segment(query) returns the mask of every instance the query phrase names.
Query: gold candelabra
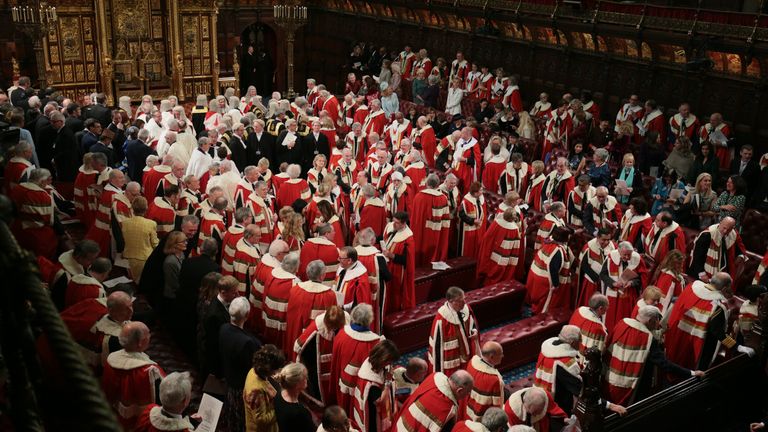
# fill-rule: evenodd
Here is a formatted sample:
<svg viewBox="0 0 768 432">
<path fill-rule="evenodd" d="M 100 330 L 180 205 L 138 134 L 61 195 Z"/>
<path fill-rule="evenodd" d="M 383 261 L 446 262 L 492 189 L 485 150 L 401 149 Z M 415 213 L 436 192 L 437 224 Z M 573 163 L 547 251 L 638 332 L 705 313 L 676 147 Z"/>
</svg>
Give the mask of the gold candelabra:
<svg viewBox="0 0 768 432">
<path fill-rule="evenodd" d="M 294 5 L 275 5 L 273 8 L 273 14 L 275 22 L 286 31 L 287 67 L 288 92 L 287 96 L 291 98 L 295 96 L 294 85 L 294 50 L 295 34 L 298 29 L 306 24 L 308 20 L 308 11 L 306 6 Z"/>
<path fill-rule="evenodd" d="M 48 5 L 46 1 L 39 1 L 33 0 L 24 6 L 15 6 L 11 8 L 12 19 L 16 29 L 29 36 L 32 40 L 37 64 L 38 78 L 40 88 L 46 87 L 47 78 L 46 80 L 47 63 L 44 54 L 43 40 L 47 36 L 50 29 L 58 21 L 58 17 L 56 7 Z"/>
</svg>

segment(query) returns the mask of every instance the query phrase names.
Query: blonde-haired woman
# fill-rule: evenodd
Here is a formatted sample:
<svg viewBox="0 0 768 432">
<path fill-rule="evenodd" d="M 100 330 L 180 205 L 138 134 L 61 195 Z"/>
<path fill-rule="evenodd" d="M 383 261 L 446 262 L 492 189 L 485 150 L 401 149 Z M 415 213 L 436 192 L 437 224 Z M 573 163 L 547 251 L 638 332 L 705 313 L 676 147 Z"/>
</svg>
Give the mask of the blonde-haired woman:
<svg viewBox="0 0 768 432">
<path fill-rule="evenodd" d="M 302 391 L 307 388 L 308 380 L 308 372 L 306 368 L 302 363 L 290 363 L 283 367 L 278 376 L 282 390 L 275 395 L 274 403 L 275 415 L 277 419 L 278 427 L 279 431 L 302 432 L 314 432 L 316 428 L 312 420 L 311 414 L 307 408 L 299 402 L 299 397 Z"/>
<path fill-rule="evenodd" d="M 642 187 L 642 174 L 636 167 L 634 154 L 630 153 L 626 153 L 623 157 L 622 162 L 622 167 L 617 171 L 616 180 L 620 180 L 624 182 L 627 187 L 626 189 L 618 188 L 618 185 L 614 189 L 614 193 L 619 203 L 628 204 L 630 197 L 638 196 L 638 193 Z"/>
<path fill-rule="evenodd" d="M 284 223 L 283 229 L 281 234 L 282 238 L 289 246 L 289 251 L 299 251 L 304 243 L 305 239 L 303 227 L 304 223 L 304 217 L 299 213 L 292 213 Z"/>
<path fill-rule="evenodd" d="M 532 118 L 528 112 L 524 111 L 518 113 L 519 119 L 519 123 L 516 130 L 520 138 L 525 139 L 532 140 L 536 140 L 536 126 Z"/>
<path fill-rule="evenodd" d="M 317 154 L 313 160 L 313 167 L 308 170 L 307 175 L 307 180 L 313 194 L 318 190 L 320 184 L 331 175 L 327 168 L 327 157 L 323 154 Z"/>
<path fill-rule="evenodd" d="M 716 223 L 717 214 L 714 210 L 714 205 L 717 199 L 717 193 L 712 189 L 713 181 L 712 176 L 708 173 L 700 173 L 696 179 L 693 191 L 685 196 L 683 203 L 684 206 L 690 209 L 691 221 L 689 224 L 692 228 L 704 229 Z"/>
</svg>

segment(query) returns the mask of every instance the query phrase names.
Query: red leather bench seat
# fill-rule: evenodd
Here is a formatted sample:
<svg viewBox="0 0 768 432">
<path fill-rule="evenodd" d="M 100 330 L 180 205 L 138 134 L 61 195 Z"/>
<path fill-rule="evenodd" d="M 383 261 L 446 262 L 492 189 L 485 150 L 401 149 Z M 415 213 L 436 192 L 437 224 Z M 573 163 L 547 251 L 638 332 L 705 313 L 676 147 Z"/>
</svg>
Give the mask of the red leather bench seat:
<svg viewBox="0 0 768 432">
<path fill-rule="evenodd" d="M 474 258 L 466 257 L 447 258 L 446 263 L 452 268 L 442 271 L 434 270 L 430 267 L 415 268 L 415 287 L 416 305 L 431 301 L 443 299 L 447 290 L 451 286 L 457 286 L 466 291 L 475 290 L 476 272 L 476 262 Z"/>
<path fill-rule="evenodd" d="M 536 315 L 481 334 L 481 342 L 495 341 L 501 344 L 504 350 L 504 358 L 498 367 L 499 371 L 505 371 L 536 361 L 540 352 L 542 342 L 546 339 L 557 335 L 562 327 L 567 324 L 573 312 L 567 309 L 560 309 L 544 314 Z"/>
<path fill-rule="evenodd" d="M 481 329 L 485 329 L 520 316 L 525 295 L 525 287 L 517 281 L 508 281 L 480 288 L 466 293 L 466 300 L 474 312 Z M 426 346 L 434 317 L 439 307 L 443 305 L 445 301 L 442 299 L 419 305 L 415 308 L 389 315 L 385 318 L 383 332 L 386 337 L 396 343 L 400 352 L 410 352 Z"/>
</svg>

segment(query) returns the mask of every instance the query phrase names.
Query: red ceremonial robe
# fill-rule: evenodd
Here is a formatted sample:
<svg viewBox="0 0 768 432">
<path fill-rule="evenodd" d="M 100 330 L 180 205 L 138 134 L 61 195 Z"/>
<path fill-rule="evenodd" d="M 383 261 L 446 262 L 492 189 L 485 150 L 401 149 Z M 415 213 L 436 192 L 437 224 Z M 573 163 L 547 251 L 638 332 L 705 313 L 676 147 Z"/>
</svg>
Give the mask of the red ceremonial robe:
<svg viewBox="0 0 768 432">
<path fill-rule="evenodd" d="M 395 121 L 386 127 L 384 136 L 382 138 L 388 145 L 391 150 L 397 152 L 400 148 L 401 139 L 412 137 L 413 125 L 408 119 L 403 119 L 402 123 Z"/>
<path fill-rule="evenodd" d="M 482 176 L 482 183 L 484 188 L 489 191 L 496 193 L 503 194 L 501 188 L 502 178 L 505 174 L 505 171 L 508 163 L 505 158 L 499 155 L 495 155 L 485 163 Z"/>
<path fill-rule="evenodd" d="M 589 200 L 589 204 L 592 206 L 593 226 L 597 229 L 604 227 L 607 228 L 612 228 L 617 227 L 623 216 L 622 210 L 615 197 L 609 195 L 606 199 L 605 203 L 601 204 L 596 196 Z"/>
<path fill-rule="evenodd" d="M 357 429 L 363 432 L 369 431 L 369 425 L 374 424 L 377 431 L 387 431 L 391 427 L 396 407 L 391 385 L 385 385 L 387 371 L 375 372 L 373 369 L 370 361 L 366 358 L 359 370 L 355 385 L 353 396 L 353 409 L 351 417 L 352 423 Z M 371 388 L 379 388 L 382 392 L 380 397 L 374 402 L 376 411 L 374 419 L 369 405 L 370 403 L 369 399 Z"/>
<path fill-rule="evenodd" d="M 716 131 L 718 131 L 727 138 L 731 139 L 731 131 L 729 126 L 725 123 L 720 123 L 717 127 L 713 127 L 711 123 L 708 123 L 700 128 L 699 132 L 700 142 L 706 141 Z M 719 142 L 713 144 L 715 147 L 715 155 L 717 156 L 720 163 L 720 170 L 729 170 L 732 157 L 727 141 L 724 143 Z"/>
<path fill-rule="evenodd" d="M 358 261 L 351 265 L 349 269 L 338 268 L 334 284 L 334 288 L 342 306 L 346 311 L 350 311 L 357 305 L 363 303 L 373 305 L 372 293 L 367 270 L 363 264 Z"/>
<path fill-rule="evenodd" d="M 186 416 L 182 417 L 172 417 L 164 414 L 161 406 L 154 404 L 150 404 L 147 408 L 138 418 L 136 422 L 136 426 L 133 432 L 186 432 L 193 431 L 194 427 Z"/>
<path fill-rule="evenodd" d="M 499 182 L 499 193 L 505 194 L 513 191 L 518 193 L 521 198 L 525 198 L 528 190 L 528 186 L 530 175 L 529 166 L 526 162 L 521 162 L 520 168 L 515 168 L 513 161 L 506 164 L 505 171 L 497 181 Z M 544 181 L 541 177 L 540 182 Z M 539 194 L 539 201 L 540 199 L 540 192 Z"/>
<path fill-rule="evenodd" d="M 396 212 L 403 212 L 412 213 L 413 199 L 408 188 L 408 184 L 404 181 L 401 181 L 399 187 L 395 189 L 395 183 L 391 183 L 388 188 L 385 197 L 385 206 L 387 214 L 387 218 L 391 219 Z"/>
<path fill-rule="evenodd" d="M 54 212 L 55 205 L 52 195 L 47 191 L 34 183 L 25 182 L 13 189 L 12 199 L 17 211 L 17 216 L 12 225 L 12 231 L 21 247 L 29 250 L 39 256 L 50 258 L 54 256 L 58 247 L 58 239 L 53 229 L 55 217 Z"/>
<path fill-rule="evenodd" d="M 422 128 L 414 130 L 411 136 L 411 140 L 414 147 L 418 149 L 420 148 L 424 156 L 424 158 L 429 168 L 435 168 L 435 163 L 437 152 L 437 141 L 435 132 L 431 125 L 427 124 Z"/>
<path fill-rule="evenodd" d="M 395 231 L 392 222 L 385 227 L 383 246 L 385 250 L 395 254 L 393 258 L 389 260 L 388 266 L 392 279 L 388 287 L 386 297 L 382 299 L 384 315 L 415 307 L 415 261 L 416 249 L 413 232 L 406 226 L 400 231 Z"/>
<path fill-rule="evenodd" d="M 146 219 L 151 219 L 157 223 L 157 231 L 158 237 L 162 238 L 168 235 L 172 231 L 174 230 L 176 217 L 176 211 L 172 205 L 163 197 L 156 197 L 150 205 L 146 215 Z"/>
<path fill-rule="evenodd" d="M 551 116 L 552 106 L 551 102 L 546 102 L 536 101 L 533 107 L 530 112 L 530 115 L 537 118 L 543 118 L 545 119 Z"/>
<path fill-rule="evenodd" d="M 685 285 L 685 281 L 682 274 L 677 275 L 668 269 L 664 269 L 659 272 L 658 277 L 654 285 L 660 289 L 662 293 L 662 297 L 659 304 L 662 315 L 666 317 L 670 310 L 672 297 L 679 297 L 682 292 Z"/>
<path fill-rule="evenodd" d="M 764 256 L 759 264 L 755 274 L 753 278 L 752 284 L 759 285 L 763 275 L 768 267 L 768 249 L 764 255 Z"/>
<path fill-rule="evenodd" d="M 26 182 L 31 171 L 34 167 L 32 163 L 25 158 L 16 156 L 10 159 L 5 166 L 4 177 L 4 185 L 6 194 L 9 194 L 12 188 L 14 188 L 23 182 Z M 78 179 L 80 176 L 82 172 L 78 174 Z M 77 187 L 77 182 L 75 184 Z"/>
<path fill-rule="evenodd" d="M 253 305 L 252 292 L 252 280 L 261 256 L 259 251 L 255 245 L 250 243 L 242 237 L 237 243 L 235 247 L 235 251 L 233 259 L 233 271 L 231 275 L 235 277 L 239 282 L 238 286 L 239 296 L 245 296 Z"/>
<path fill-rule="evenodd" d="M 370 182 L 380 193 L 386 190 L 389 183 L 389 178 L 394 170 L 392 164 L 386 163 L 381 167 L 377 161 L 368 165 L 367 171 Z"/>
<path fill-rule="evenodd" d="M 590 298 L 597 292 L 602 291 L 599 277 L 606 255 L 617 248 L 617 242 L 611 241 L 606 248 L 600 247 L 597 239 L 592 239 L 586 243 L 579 256 L 580 276 L 580 290 L 577 299 L 577 305 L 583 306 L 587 306 Z"/>
<path fill-rule="evenodd" d="M 339 261 L 339 253 L 336 244 L 324 237 L 315 237 L 307 240 L 303 247 L 301 248 L 299 269 L 297 274 L 300 279 L 306 279 L 306 267 L 312 260 L 322 260 L 326 267 L 323 282 L 325 285 L 332 286 L 335 279 Z"/>
<path fill-rule="evenodd" d="M 552 171 L 545 179 L 543 187 L 543 199 L 552 202 L 559 201 L 565 203 L 568 198 L 570 193 L 574 188 L 576 184 L 575 177 L 568 171 L 561 175 L 559 180 L 557 177 L 557 171 Z"/>
<path fill-rule="evenodd" d="M 378 111 L 369 113 L 362 124 L 363 128 L 363 132 L 366 137 L 370 135 L 371 132 L 376 132 L 379 136 L 383 135 L 385 127 L 387 123 L 386 113 L 380 109 Z"/>
<path fill-rule="evenodd" d="M 251 296 L 252 307 L 248 322 L 248 329 L 260 329 L 264 328 L 263 317 L 264 288 L 271 276 L 273 270 L 280 267 L 281 263 L 269 253 L 262 256 L 261 260 L 256 267 L 255 273 L 251 282 L 253 289 Z"/>
<path fill-rule="evenodd" d="M 579 351 L 564 343 L 555 343 L 559 341 L 558 337 L 553 337 L 544 341 L 541 346 L 541 350 L 537 360 L 536 368 L 534 378 L 534 385 L 545 390 L 555 396 L 557 389 L 556 389 L 558 366 L 562 367 L 565 371 L 578 378 L 581 371 L 579 363 Z"/>
<path fill-rule="evenodd" d="M 557 146 L 567 150 L 569 136 L 572 132 L 573 128 L 573 119 L 570 112 L 567 110 L 558 115 L 557 111 L 552 111 L 552 116 L 546 123 L 544 134 L 544 141 L 541 156 L 541 160 L 546 160 L 548 154 Z"/>
<path fill-rule="evenodd" d="M 504 403 L 504 383 L 501 375 L 497 369 L 486 361 L 479 355 L 474 355 L 467 367 L 467 371 L 474 379 L 473 389 L 466 403 L 466 410 L 460 414 L 462 418 L 479 421 L 488 409 L 494 407 L 501 408 Z"/>
<path fill-rule="evenodd" d="M 694 245 L 698 241 L 700 236 L 705 232 L 710 233 L 710 242 L 703 267 L 704 271 L 710 278 L 719 271 L 725 271 L 732 275 L 736 275 L 736 254 L 737 250 L 744 251 L 745 249 L 740 236 L 736 230 L 732 230 L 724 239 L 718 229 L 718 224 L 713 224 L 695 238 Z M 723 255 L 726 255 L 726 266 L 722 262 Z M 695 253 L 695 248 L 691 251 L 691 255 Z M 726 248 L 724 252 L 720 250 Z"/>
<path fill-rule="evenodd" d="M 307 181 L 302 179 L 298 178 L 296 179 L 289 179 L 282 183 L 277 192 L 276 200 L 278 209 L 287 206 L 291 206 L 296 200 L 300 199 L 309 203 L 311 196 L 310 190 Z"/>
<path fill-rule="evenodd" d="M 93 368 L 103 365 L 109 353 L 109 340 L 111 336 L 118 337 L 123 326 L 109 318 L 105 297 L 99 298 L 90 298 L 79 302 L 67 308 L 61 312 L 61 317 L 72 337 L 79 345 L 87 363 Z"/>
<path fill-rule="evenodd" d="M 566 227 L 566 222 L 552 213 L 547 213 L 540 224 L 535 239 L 534 250 L 539 250 L 545 241 L 551 238 L 551 235 L 555 227 Z"/>
<path fill-rule="evenodd" d="M 463 193 L 468 192 L 470 184 L 480 178 L 480 167 L 482 163 L 482 155 L 478 141 L 473 136 L 468 142 L 462 138 L 457 142 L 453 157 L 453 172 L 459 180 L 458 186 Z M 460 162 L 459 157 L 466 159 Z"/>
<path fill-rule="evenodd" d="M 204 212 L 201 219 L 198 237 L 198 243 L 197 254 L 201 254 L 202 245 L 205 240 L 211 238 L 216 240 L 219 245 L 221 244 L 226 228 L 223 216 L 210 209 L 208 212 Z"/>
<path fill-rule="evenodd" d="M 360 217 L 359 228 L 361 231 L 369 226 L 373 230 L 376 235 L 376 238 L 382 238 L 387 222 L 387 213 L 384 202 L 379 197 L 373 197 L 375 198 L 366 199 L 360 211 Z"/>
<path fill-rule="evenodd" d="M 92 192 L 99 176 L 99 172 L 95 170 L 87 170 L 81 165 L 74 183 L 74 197 L 73 201 L 75 206 L 76 216 L 80 219 L 84 226 L 89 227 L 93 224 L 98 208 L 98 197 L 94 196 Z"/>
<path fill-rule="evenodd" d="M 657 109 L 649 113 L 645 113 L 641 119 L 637 123 L 635 129 L 635 142 L 641 145 L 650 130 L 658 133 L 662 143 L 666 143 L 666 134 L 667 124 L 661 111 Z"/>
<path fill-rule="evenodd" d="M 450 226 L 450 215 L 447 198 L 440 191 L 433 189 L 425 189 L 417 194 L 414 200 L 413 212 L 409 215 L 416 248 L 416 259 L 415 264 L 418 266 L 427 265 L 431 262 L 438 261 L 445 261 L 447 257 Z"/>
<path fill-rule="evenodd" d="M 460 319 L 460 315 L 447 302 L 440 307 L 435 315 L 432 325 L 429 340 L 429 346 L 427 354 L 430 370 L 444 373 L 449 376 L 458 369 L 465 369 L 470 360 L 478 351 L 478 329 L 475 317 L 469 306 L 465 305 L 461 312 L 463 319 Z"/>
<path fill-rule="evenodd" d="M 631 209 L 627 209 L 621 220 L 620 227 L 620 232 L 619 241 L 629 241 L 637 250 L 643 243 L 643 242 L 647 237 L 652 225 L 654 225 L 651 217 L 647 212 L 642 215 L 636 215 Z"/>
<path fill-rule="evenodd" d="M 618 322 L 609 336 L 608 341 L 608 352 L 610 358 L 604 383 L 607 399 L 616 404 L 627 405 L 633 402 L 634 391 L 643 372 L 653 339 L 653 335 L 643 323 L 631 318 L 624 318 Z"/>
<path fill-rule="evenodd" d="M 357 375 L 360 367 L 368 356 L 370 351 L 378 342 L 384 338 L 366 328 L 353 324 L 346 326 L 334 337 L 331 361 L 330 381 L 332 393 L 328 395 L 331 400 L 327 403 L 339 405 L 347 411 L 352 413 L 352 402 Z"/>
<path fill-rule="evenodd" d="M 411 395 L 402 406 L 394 422 L 396 431 L 421 432 L 430 432 L 441 431 L 443 427 L 451 421 L 457 418 L 459 404 L 451 388 L 446 373 L 436 372 L 427 377 Z"/>
<path fill-rule="evenodd" d="M 487 210 L 484 196 L 481 194 L 477 198 L 468 193 L 463 198 L 459 212 L 459 217 L 458 256 L 477 258 L 481 242 L 485 235 L 487 224 Z M 481 225 L 474 225 L 478 220 Z"/>
<path fill-rule="evenodd" d="M 542 212 L 542 190 L 544 181 L 546 177 L 542 174 L 541 174 L 536 177 L 531 177 L 526 190 L 524 202 L 528 203 L 531 209 L 538 212 Z"/>
<path fill-rule="evenodd" d="M 172 173 L 172 168 L 167 165 L 157 165 L 144 174 L 143 184 L 142 182 L 144 196 L 149 203 L 153 202 L 159 185 L 165 176 Z"/>
<path fill-rule="evenodd" d="M 514 112 L 518 113 L 523 111 L 523 105 L 521 96 L 519 88 L 517 85 L 510 85 L 505 91 L 504 96 L 502 100 L 502 104 L 506 107 L 513 108 Z"/>
<path fill-rule="evenodd" d="M 609 298 L 609 307 L 604 319 L 605 324 L 608 329 L 612 328 L 623 318 L 629 317 L 637 301 L 639 293 L 637 287 L 631 286 L 622 289 L 622 292 L 610 286 L 604 284 L 604 294 Z M 636 252 L 632 252 L 632 255 L 624 271 L 628 270 L 637 274 L 640 279 L 640 288 L 645 287 L 647 283 L 648 270 L 642 257 Z M 616 281 L 620 279 L 623 273 L 621 269 L 621 260 L 618 248 L 607 254 L 605 261 L 603 265 L 607 270 L 612 281 Z"/>
<path fill-rule="evenodd" d="M 320 400 L 328 404 L 329 402 L 329 395 L 334 396 L 336 392 L 330 387 L 331 361 L 333 348 L 333 344 L 336 333 L 325 326 L 324 322 L 325 312 L 323 312 L 308 324 L 303 330 L 301 334 L 295 341 L 293 347 L 293 352 L 291 358 L 294 361 L 300 361 L 306 365 L 310 362 L 314 362 L 316 374 L 311 374 L 308 378 L 311 386 L 315 386 L 319 391 Z M 305 351 L 314 353 L 314 358 L 307 357 Z"/>
<path fill-rule="evenodd" d="M 238 224 L 234 224 L 228 228 L 224 234 L 222 242 L 222 249 L 221 253 L 222 257 L 221 268 L 221 273 L 224 275 L 232 275 L 234 272 L 234 264 L 235 254 L 238 242 L 243 238 L 244 231 L 244 227 Z"/>
<path fill-rule="evenodd" d="M 296 276 L 278 267 L 273 269 L 270 277 L 265 284 L 262 307 L 263 313 L 264 325 L 263 336 L 265 343 L 271 343 L 277 345 L 282 348 L 285 353 L 289 356 L 292 345 L 288 346 L 284 345 L 287 322 L 287 308 L 291 293 L 295 285 L 300 282 Z"/>
<path fill-rule="evenodd" d="M 697 118 L 694 114 L 690 113 L 687 118 L 683 118 L 679 113 L 669 119 L 670 131 L 675 137 L 680 136 L 685 136 L 690 139 L 699 131 L 700 124 Z"/>
<path fill-rule="evenodd" d="M 69 307 L 81 301 L 88 299 L 106 298 L 106 293 L 103 286 L 99 281 L 88 275 L 84 274 L 73 275 L 69 282 L 66 289 L 65 300 L 65 307 Z"/>
<path fill-rule="evenodd" d="M 382 307 L 386 294 L 386 286 L 385 281 L 380 278 L 380 266 L 385 263 L 385 258 L 375 246 L 368 246 L 358 245 L 355 248 L 358 253 L 358 261 L 365 267 L 368 278 L 368 283 L 370 287 L 372 304 L 374 307 L 374 313 L 375 317 L 374 322 L 371 327 L 375 331 L 380 331 L 383 319 L 383 311 Z"/>
<path fill-rule="evenodd" d="M 288 317 L 283 345 L 287 349 L 292 348 L 304 329 L 320 315 L 324 313 L 328 307 L 338 304 L 337 300 L 337 296 L 332 289 L 325 285 L 311 281 L 307 281 L 298 283 L 292 287 L 287 305 L 287 317 Z"/>
<path fill-rule="evenodd" d="M 706 367 L 713 361 L 719 350 L 721 342 L 718 342 L 712 359 L 701 359 L 705 340 L 707 336 L 707 325 L 710 319 L 717 313 L 724 313 L 726 324 L 728 321 L 728 313 L 722 293 L 714 289 L 708 284 L 698 281 L 694 281 L 682 293 L 672 308 L 668 323 L 668 330 L 665 336 L 665 344 L 669 361 L 690 369 L 698 369 L 701 360 Z M 722 343 L 726 348 L 730 348 L 736 344 L 729 336 Z"/>
<path fill-rule="evenodd" d="M 482 238 L 478 255 L 477 270 L 477 286 L 486 286 L 513 279 L 518 265 L 522 256 L 520 227 L 514 222 L 508 222 L 501 218 L 495 218 Z"/>
<path fill-rule="evenodd" d="M 555 308 L 566 307 L 570 304 L 570 268 L 573 257 L 571 252 L 567 245 L 554 242 L 546 242 L 536 254 L 529 272 L 526 284 L 527 293 L 526 300 L 531 306 L 534 314 L 543 313 Z M 560 267 L 554 267 L 553 260 L 557 256 L 560 262 Z M 557 285 L 553 284 L 552 274 L 557 274 L 558 278 Z M 549 290 L 552 286 L 555 290 Z"/>
<path fill-rule="evenodd" d="M 550 422 L 552 418 L 562 418 L 567 417 L 565 413 L 555 402 L 551 394 L 545 390 L 547 394 L 547 402 L 543 410 L 537 415 L 533 416 L 525 411 L 523 400 L 525 392 L 530 389 L 524 388 L 512 394 L 504 405 L 504 410 L 507 415 L 509 426 L 522 425 L 530 425 L 538 432 L 550 432 Z"/>
<path fill-rule="evenodd" d="M 590 348 L 594 347 L 603 352 L 605 348 L 605 344 L 607 335 L 607 330 L 602 320 L 593 310 L 586 306 L 580 306 L 574 312 L 568 324 L 579 327 L 581 334 L 581 338 L 579 351 L 583 354 Z"/>
<path fill-rule="evenodd" d="M 422 161 L 409 163 L 405 170 L 406 176 L 411 180 L 408 184 L 410 196 L 415 196 L 419 191 L 423 190 L 426 186 L 427 169 Z"/>
<path fill-rule="evenodd" d="M 582 191 L 579 186 L 575 188 L 569 193 L 566 205 L 568 212 L 566 219 L 568 224 L 577 227 L 583 227 L 583 221 L 582 221 L 584 206 L 588 200 L 594 197 L 597 189 L 590 185 L 586 191 Z"/>
<path fill-rule="evenodd" d="M 123 192 L 112 184 L 108 184 L 104 187 L 99 200 L 98 211 L 95 218 L 93 227 L 92 225 L 84 238 L 97 242 L 100 248 L 99 257 L 111 257 L 111 247 L 112 237 L 111 233 L 112 223 L 112 208 L 114 196 Z"/>
<path fill-rule="evenodd" d="M 645 253 L 653 258 L 656 263 L 660 263 L 672 249 L 676 249 L 685 254 L 687 248 L 686 241 L 686 237 L 682 229 L 677 222 L 673 221 L 670 225 L 660 230 L 655 223 L 651 226 L 649 231 L 645 238 L 645 243 L 644 247 Z"/>
<path fill-rule="evenodd" d="M 109 355 L 105 364 L 101 382 L 105 395 L 110 404 L 117 413 L 120 422 L 126 430 L 132 430 L 139 415 L 151 404 L 156 402 L 155 398 L 160 382 L 165 376 L 165 372 L 143 352 L 128 352 L 121 350 Z"/>
</svg>

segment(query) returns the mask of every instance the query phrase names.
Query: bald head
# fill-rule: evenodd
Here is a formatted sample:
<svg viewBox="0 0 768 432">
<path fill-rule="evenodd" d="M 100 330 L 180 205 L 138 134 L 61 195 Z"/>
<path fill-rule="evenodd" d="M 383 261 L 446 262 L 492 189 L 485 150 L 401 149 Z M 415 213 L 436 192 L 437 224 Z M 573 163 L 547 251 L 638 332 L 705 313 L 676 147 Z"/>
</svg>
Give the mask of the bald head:
<svg viewBox="0 0 768 432">
<path fill-rule="evenodd" d="M 149 345 L 150 335 L 149 329 L 143 322 L 134 321 L 125 324 L 123 327 L 119 336 L 119 342 L 126 352 L 144 352 Z"/>
<path fill-rule="evenodd" d="M 415 383 L 421 383 L 426 377 L 429 371 L 427 362 L 423 359 L 418 357 L 413 357 L 407 362 L 405 374 L 410 380 Z"/>
<path fill-rule="evenodd" d="M 109 317 L 114 321 L 120 323 L 130 320 L 132 317 L 133 310 L 132 303 L 132 299 L 125 291 L 116 291 L 107 296 L 107 308 Z"/>
<path fill-rule="evenodd" d="M 493 366 L 497 366 L 500 364 L 503 357 L 503 350 L 502 346 L 498 343 L 494 341 L 485 342 L 481 348 L 481 354 L 483 359 L 487 362 Z"/>
<path fill-rule="evenodd" d="M 457 400 L 462 400 L 468 397 L 473 387 L 474 381 L 472 376 L 466 370 L 458 370 L 449 377 L 449 384 Z"/>
</svg>

